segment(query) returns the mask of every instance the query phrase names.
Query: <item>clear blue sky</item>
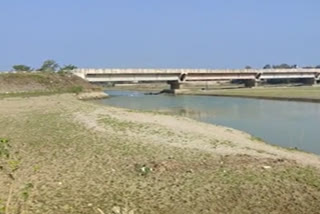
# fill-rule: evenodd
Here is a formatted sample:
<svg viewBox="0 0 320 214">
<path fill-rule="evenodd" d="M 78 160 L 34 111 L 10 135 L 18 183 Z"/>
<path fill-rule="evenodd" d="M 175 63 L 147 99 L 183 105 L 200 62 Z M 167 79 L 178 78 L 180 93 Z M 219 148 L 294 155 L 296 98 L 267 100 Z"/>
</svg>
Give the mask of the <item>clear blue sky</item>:
<svg viewBox="0 0 320 214">
<path fill-rule="evenodd" d="M 261 67 L 267 63 L 276 64 L 284 62 L 292 64 L 305 65 L 320 65 L 320 0 L 315 0 L 138 0 L 0 0 L 0 70 L 9 70 L 13 64 L 26 64 L 37 68 L 45 59 L 54 59 L 61 65 L 70 63 L 82 67 L 137 67 L 186 68 L 242 68 L 247 65 Z"/>
</svg>

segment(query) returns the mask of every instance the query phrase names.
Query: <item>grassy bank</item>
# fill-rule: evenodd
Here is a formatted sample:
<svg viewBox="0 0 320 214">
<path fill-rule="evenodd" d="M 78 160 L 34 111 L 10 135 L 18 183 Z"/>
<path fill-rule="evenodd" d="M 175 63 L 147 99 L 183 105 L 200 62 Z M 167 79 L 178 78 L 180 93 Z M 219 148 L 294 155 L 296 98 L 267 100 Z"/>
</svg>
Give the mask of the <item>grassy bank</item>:
<svg viewBox="0 0 320 214">
<path fill-rule="evenodd" d="M 194 84 L 188 83 L 190 84 L 186 84 L 185 89 L 176 92 L 177 95 L 193 95 L 216 96 L 221 96 L 240 97 L 261 99 L 282 100 L 292 101 L 315 102 L 320 102 L 320 86 L 285 86 L 271 87 L 270 85 L 266 87 L 246 88 L 239 88 L 239 85 L 217 85 L 211 84 L 210 87 L 206 88 L 206 85 L 200 83 Z M 152 92 L 156 91 L 158 92 L 164 89 L 168 89 L 170 87 L 165 84 L 132 84 L 122 85 L 120 84 L 114 87 L 106 87 L 105 90 L 122 90 L 143 91 Z M 206 90 L 201 90 L 204 88 Z"/>
<path fill-rule="evenodd" d="M 295 101 L 316 102 L 320 102 L 320 87 L 315 87 L 302 86 L 298 87 L 270 87 L 266 88 L 262 87 L 252 88 L 225 89 L 205 90 L 197 90 L 183 91 L 178 94 L 198 95 L 221 96 L 244 97 L 252 98 L 267 99 Z"/>
<path fill-rule="evenodd" d="M 78 77 L 70 74 L 64 74 L 40 72 L 31 72 L 29 73 L 0 73 L 0 98 L 16 96 L 24 96 L 26 97 L 31 96 L 48 95 L 58 93 L 77 93 L 91 91 L 98 91 L 102 89 L 97 86 L 93 85 Z"/>
<path fill-rule="evenodd" d="M 127 213 L 171 213 L 318 213 L 320 209 L 320 187 L 319 156 L 287 150 L 270 146 L 256 140 L 251 136 L 236 130 L 206 124 L 176 116 L 161 115 L 108 107 L 80 101 L 70 94 L 24 98 L 15 97 L 0 100 L 0 213 Z"/>
</svg>

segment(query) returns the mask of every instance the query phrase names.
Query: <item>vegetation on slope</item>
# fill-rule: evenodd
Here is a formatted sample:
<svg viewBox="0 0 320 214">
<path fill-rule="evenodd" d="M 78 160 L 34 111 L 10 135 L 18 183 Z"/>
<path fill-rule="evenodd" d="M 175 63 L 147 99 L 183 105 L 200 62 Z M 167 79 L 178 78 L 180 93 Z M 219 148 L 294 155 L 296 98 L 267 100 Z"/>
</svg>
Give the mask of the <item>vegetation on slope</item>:
<svg viewBox="0 0 320 214">
<path fill-rule="evenodd" d="M 34 69 L 29 66 L 21 64 L 13 65 L 12 67 L 13 71 L 5 73 L 0 73 L 0 98 L 12 96 L 27 96 L 46 95 L 58 93 L 78 93 L 83 92 L 102 91 L 102 88 L 95 85 L 93 85 L 77 76 L 73 75 L 71 71 L 77 68 L 76 66 L 72 65 L 68 65 L 60 66 L 56 61 L 52 60 L 45 60 L 42 64 L 38 69 Z"/>
<path fill-rule="evenodd" d="M 82 79 L 74 75 L 66 73 L 66 74 L 53 73 L 49 72 L 36 72 L 24 73 L 0 73 L 0 97 L 12 95 L 14 93 L 18 95 L 25 94 L 29 95 L 36 94 L 64 93 L 65 92 L 78 93 L 84 91 L 91 91 L 102 90 L 97 86 L 93 85 Z"/>
</svg>

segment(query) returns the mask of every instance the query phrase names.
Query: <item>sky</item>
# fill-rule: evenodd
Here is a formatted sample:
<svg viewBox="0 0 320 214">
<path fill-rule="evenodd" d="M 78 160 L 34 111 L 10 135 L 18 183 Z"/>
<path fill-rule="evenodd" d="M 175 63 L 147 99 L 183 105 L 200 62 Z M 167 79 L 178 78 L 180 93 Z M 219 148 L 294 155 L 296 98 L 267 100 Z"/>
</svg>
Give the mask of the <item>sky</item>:
<svg viewBox="0 0 320 214">
<path fill-rule="evenodd" d="M 267 64 L 278 64 L 283 63 L 303 65 L 320 65 L 320 0 L 314 0 L 0 0 L 0 70 L 10 70 L 13 64 L 25 64 L 35 68 L 40 67 L 43 61 L 49 59 L 55 59 L 60 65 L 73 64 L 82 68 L 243 68 L 248 65 L 259 68 Z"/>
</svg>

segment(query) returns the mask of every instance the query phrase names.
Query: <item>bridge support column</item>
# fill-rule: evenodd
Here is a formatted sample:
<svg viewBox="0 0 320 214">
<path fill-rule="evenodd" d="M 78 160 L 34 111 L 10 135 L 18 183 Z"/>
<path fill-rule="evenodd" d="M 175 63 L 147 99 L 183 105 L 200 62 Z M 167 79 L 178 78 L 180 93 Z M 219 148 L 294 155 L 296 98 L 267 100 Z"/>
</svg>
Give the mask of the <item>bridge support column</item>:
<svg viewBox="0 0 320 214">
<path fill-rule="evenodd" d="M 305 78 L 307 79 L 303 79 L 303 83 L 307 85 L 315 85 L 317 82 L 315 78 Z"/>
<path fill-rule="evenodd" d="M 254 79 L 249 79 L 244 81 L 245 87 L 252 88 L 252 87 L 256 87 L 257 85 L 257 81 Z"/>
<path fill-rule="evenodd" d="M 177 81 L 169 81 L 168 83 L 170 86 L 170 90 L 174 91 L 175 90 L 184 88 L 182 86 L 182 85 L 183 84 Z"/>
<path fill-rule="evenodd" d="M 177 94 L 175 93 L 179 93 L 180 90 L 184 88 L 183 85 L 183 83 L 178 81 L 169 81 L 167 82 L 170 86 L 170 93 Z"/>
</svg>

